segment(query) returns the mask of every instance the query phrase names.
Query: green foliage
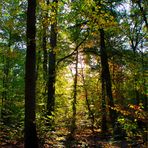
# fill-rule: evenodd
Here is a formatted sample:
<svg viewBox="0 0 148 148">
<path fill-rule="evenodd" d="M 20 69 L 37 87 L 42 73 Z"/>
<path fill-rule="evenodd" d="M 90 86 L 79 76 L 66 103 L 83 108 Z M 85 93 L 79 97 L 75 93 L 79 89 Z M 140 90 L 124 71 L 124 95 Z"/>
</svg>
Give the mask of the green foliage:
<svg viewBox="0 0 148 148">
<path fill-rule="evenodd" d="M 121 123 L 122 127 L 123 125 L 123 130 L 124 128 L 126 132 L 129 139 L 128 140 L 133 137 L 137 135 L 138 133 L 138 127 L 135 119 L 134 121 L 133 121 L 127 118 L 125 118 L 121 116 L 120 118 L 119 116 L 118 122 Z"/>
</svg>

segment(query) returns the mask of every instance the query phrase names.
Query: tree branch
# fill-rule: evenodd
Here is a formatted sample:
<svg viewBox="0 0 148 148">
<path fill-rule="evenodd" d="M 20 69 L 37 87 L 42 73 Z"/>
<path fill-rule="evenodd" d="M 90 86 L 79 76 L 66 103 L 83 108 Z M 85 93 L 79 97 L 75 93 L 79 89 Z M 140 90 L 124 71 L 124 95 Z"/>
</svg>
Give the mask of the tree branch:
<svg viewBox="0 0 148 148">
<path fill-rule="evenodd" d="M 74 55 L 75 51 L 77 51 L 80 46 L 84 43 L 84 40 L 85 42 L 87 38 L 89 34 L 89 32 L 84 39 L 79 43 L 73 51 L 73 52 L 66 56 L 62 58 L 57 61 L 57 65 L 61 62 L 65 60 L 73 55 Z"/>
</svg>

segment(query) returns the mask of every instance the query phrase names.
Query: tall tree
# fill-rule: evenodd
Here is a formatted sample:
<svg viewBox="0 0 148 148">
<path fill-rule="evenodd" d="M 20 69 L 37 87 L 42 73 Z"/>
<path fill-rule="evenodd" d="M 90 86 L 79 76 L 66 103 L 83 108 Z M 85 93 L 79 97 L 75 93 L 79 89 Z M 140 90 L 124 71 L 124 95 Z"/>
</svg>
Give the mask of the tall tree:
<svg viewBox="0 0 148 148">
<path fill-rule="evenodd" d="M 49 51 L 49 59 L 48 76 L 48 92 L 47 109 L 47 114 L 51 116 L 52 115 L 53 115 L 55 103 L 55 86 L 56 70 L 56 55 L 57 39 L 57 8 L 58 0 L 53 0 L 52 5 L 51 11 L 52 15 L 51 26 L 50 43 L 51 49 Z"/>
<path fill-rule="evenodd" d="M 36 35 L 36 26 L 35 28 L 36 20 L 36 0 L 28 0 L 27 19 L 27 30 L 26 35 L 27 33 L 27 49 L 26 60 L 25 71 L 26 69 L 25 78 L 25 148 L 38 148 L 38 144 L 36 128 L 35 113 L 35 96 L 36 78 L 36 43 L 35 39 Z"/>
<path fill-rule="evenodd" d="M 105 79 L 103 75 L 103 69 L 102 67 L 102 72 L 101 79 L 102 83 L 101 81 L 102 85 L 101 88 L 102 86 L 101 90 L 102 88 L 101 92 L 102 91 L 101 97 L 102 101 L 101 104 L 102 102 L 102 109 L 101 107 L 102 113 L 102 118 L 101 125 L 102 135 L 103 133 L 105 137 L 105 135 L 107 130 L 107 121 L 106 117 L 107 119 L 106 107 L 105 92 L 106 92 L 105 89 Z"/>
<path fill-rule="evenodd" d="M 114 107 L 114 103 L 112 95 L 112 90 L 111 81 L 109 67 L 108 63 L 108 59 L 105 46 L 105 42 L 104 31 L 103 29 L 100 29 L 100 48 L 101 58 L 102 74 L 102 88 L 105 88 L 108 99 L 108 103 L 110 107 Z M 110 117 L 112 121 L 113 129 L 115 126 L 116 119 L 115 110 L 114 112 L 111 108 L 110 111 Z M 105 97 L 103 92 L 105 91 L 103 90 L 102 89 L 103 96 L 102 101 L 104 102 L 103 105 L 105 102 L 105 98 L 103 97 Z"/>
<path fill-rule="evenodd" d="M 124 30 L 123 32 L 125 35 L 127 39 L 127 42 L 129 42 L 129 50 L 132 50 L 133 52 L 131 56 L 133 56 L 132 60 L 131 58 L 131 62 L 133 65 L 131 71 L 132 69 L 133 80 L 133 84 L 131 88 L 133 89 L 132 96 L 133 94 L 133 98 L 135 98 L 135 102 L 138 106 L 142 101 L 145 104 L 142 100 L 144 100 L 141 98 L 147 98 L 143 96 L 146 96 L 144 91 L 145 89 L 145 79 L 143 73 L 142 75 L 141 74 L 142 73 L 144 72 L 143 61 L 144 50 L 142 49 L 143 43 L 144 42 L 146 41 L 145 36 L 146 38 L 146 31 L 143 26 L 144 26 L 144 22 L 146 24 L 143 19 L 143 16 L 136 17 L 139 15 L 140 11 L 138 5 L 137 7 L 137 3 L 142 6 L 144 7 L 144 1 L 132 1 L 134 2 L 130 4 L 130 11 L 129 11 L 124 14 L 124 18 L 121 26 L 122 26 Z M 141 63 L 143 65 L 141 69 L 137 67 Z M 143 83 L 141 86 L 140 82 L 142 79 Z M 143 91 L 141 91 L 141 88 L 143 88 Z M 140 77 L 138 76 L 141 75 L 141 76 Z"/>
<path fill-rule="evenodd" d="M 107 99 L 107 100 L 109 107 L 109 111 L 110 119 L 112 123 L 113 130 L 115 138 L 121 138 L 121 139 L 125 137 L 125 135 L 126 135 L 124 130 L 122 130 L 120 125 L 117 120 L 118 118 L 118 116 L 116 110 L 114 110 L 114 106 L 115 108 L 112 92 L 112 85 L 110 73 L 108 61 L 108 59 L 105 43 L 105 33 L 103 28 L 101 29 L 100 30 L 100 52 L 101 60 L 102 72 L 101 76 L 102 74 L 102 84 L 103 82 L 102 86 L 103 90 L 105 88 Z M 105 101 L 104 97 L 104 93 L 102 92 L 103 93 L 102 98 L 102 104 L 103 102 L 102 107 L 103 107 L 102 110 L 104 110 Z M 106 121 L 105 116 L 102 119 L 102 121 Z M 102 129 L 104 130 L 104 128 L 102 125 Z M 120 135 L 119 133 L 120 130 Z M 118 137 L 116 136 L 120 136 Z"/>
<path fill-rule="evenodd" d="M 44 19 L 43 17 L 43 30 L 42 45 L 44 58 L 43 61 L 43 68 L 44 72 L 43 73 L 45 81 L 47 80 L 47 70 L 48 72 L 47 67 L 48 56 L 47 53 L 47 36 L 48 24 L 48 20 L 47 22 L 48 18 L 48 10 L 47 8 L 46 12 L 43 12 L 44 17 L 43 15 Z M 49 3 L 49 0 L 46 0 L 45 2 L 48 8 Z"/>
<path fill-rule="evenodd" d="M 71 135 L 73 136 L 74 133 L 76 129 L 76 109 L 77 95 L 77 89 L 78 75 L 78 55 L 79 57 L 78 53 L 78 49 L 77 48 L 76 55 L 76 59 L 75 68 L 74 83 L 74 87 L 73 94 L 74 92 L 73 97 L 72 107 L 73 113 L 72 121 L 71 130 Z"/>
</svg>

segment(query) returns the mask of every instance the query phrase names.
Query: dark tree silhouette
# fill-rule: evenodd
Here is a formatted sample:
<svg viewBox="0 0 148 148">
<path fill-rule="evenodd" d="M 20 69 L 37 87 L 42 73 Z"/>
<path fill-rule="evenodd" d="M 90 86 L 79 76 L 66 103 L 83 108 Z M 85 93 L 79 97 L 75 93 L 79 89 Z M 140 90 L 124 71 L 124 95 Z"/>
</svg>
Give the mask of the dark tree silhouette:
<svg viewBox="0 0 148 148">
<path fill-rule="evenodd" d="M 57 41 L 57 17 L 56 19 L 57 15 L 57 7 L 56 9 L 58 1 L 59 0 L 53 0 L 52 4 L 53 3 L 57 4 L 52 6 L 53 18 L 51 25 L 51 34 L 50 43 L 51 49 L 49 51 L 49 58 L 48 75 L 48 92 L 47 109 L 47 114 L 51 116 L 54 111 L 55 101 L 55 86 L 56 70 L 56 53 L 55 49 L 56 51 Z"/>
<path fill-rule="evenodd" d="M 36 7 L 36 0 L 28 0 L 27 19 L 27 33 L 26 31 L 27 37 L 27 49 L 26 60 L 25 71 L 26 69 L 25 78 L 25 148 L 38 148 L 38 143 L 36 130 L 35 111 L 35 93 L 36 75 L 36 45 L 35 41 L 36 33 L 36 26 L 35 28 L 36 20 L 36 13 L 35 15 Z"/>
</svg>

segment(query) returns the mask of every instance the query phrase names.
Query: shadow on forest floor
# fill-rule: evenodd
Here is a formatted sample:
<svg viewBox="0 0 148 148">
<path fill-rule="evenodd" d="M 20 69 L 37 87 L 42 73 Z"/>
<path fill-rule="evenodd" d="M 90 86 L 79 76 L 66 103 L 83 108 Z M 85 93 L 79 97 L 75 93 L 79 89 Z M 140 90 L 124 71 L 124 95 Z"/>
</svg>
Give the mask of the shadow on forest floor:
<svg viewBox="0 0 148 148">
<path fill-rule="evenodd" d="M 128 142 L 125 140 L 116 140 L 118 141 L 113 140 L 112 136 L 109 134 L 105 136 L 102 136 L 100 131 L 99 130 L 95 130 L 94 134 L 90 129 L 85 129 L 83 130 L 77 130 L 74 137 L 69 136 L 69 134 L 66 134 L 66 131 L 61 133 L 65 133 L 64 134 L 60 134 L 60 132 L 56 135 L 55 140 L 53 139 L 49 140 L 46 144 L 44 148 L 147 148 L 147 144 L 138 139 L 137 140 L 132 142 Z"/>
<path fill-rule="evenodd" d="M 114 141 L 110 135 L 107 135 L 103 137 L 102 136 L 100 132 L 100 131 L 95 130 L 94 134 L 90 129 L 87 129 L 79 131 L 76 132 L 74 137 L 69 137 L 66 130 L 64 133 L 64 129 L 58 129 L 57 131 L 50 133 L 50 139 L 49 137 L 43 140 L 45 140 L 44 146 L 41 146 L 41 148 L 147 148 L 147 143 L 145 143 L 141 141 L 135 141 L 132 143 L 127 142 L 126 140 L 122 141 Z M 23 143 L 19 142 L 14 143 L 14 142 L 12 143 L 6 143 L 2 145 L 0 145 L 0 148 L 23 148 Z"/>
<path fill-rule="evenodd" d="M 92 133 L 91 130 L 86 130 L 80 133 L 76 133 L 75 137 L 73 138 L 69 138 L 69 136 L 65 142 L 65 147 L 68 148 L 128 148 L 128 144 L 125 140 L 123 141 L 116 141 L 110 140 L 113 138 L 110 135 L 102 136 L 100 132 L 96 131 L 94 132 L 96 133 Z"/>
</svg>

